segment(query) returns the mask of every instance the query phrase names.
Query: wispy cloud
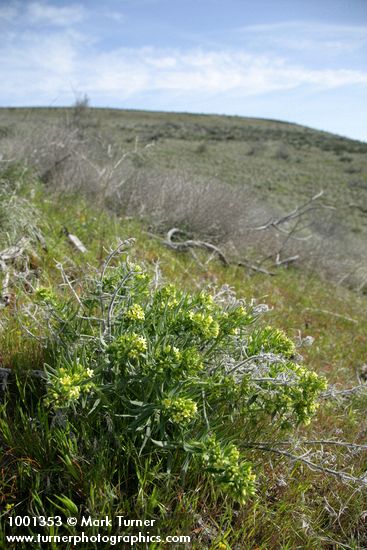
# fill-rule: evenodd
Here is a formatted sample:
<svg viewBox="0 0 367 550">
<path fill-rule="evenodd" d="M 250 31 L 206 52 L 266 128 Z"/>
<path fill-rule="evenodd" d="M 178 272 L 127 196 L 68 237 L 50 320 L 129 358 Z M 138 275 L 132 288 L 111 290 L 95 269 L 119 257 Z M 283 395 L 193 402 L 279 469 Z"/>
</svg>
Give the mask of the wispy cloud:
<svg viewBox="0 0 367 550">
<path fill-rule="evenodd" d="M 83 7 L 79 5 L 59 6 L 48 4 L 45 2 L 31 2 L 26 10 L 29 18 L 32 23 L 43 23 L 51 25 L 60 26 L 68 25 L 71 23 L 75 23 L 83 19 L 85 12 Z"/>
<path fill-rule="evenodd" d="M 134 95 L 156 91 L 205 95 L 239 92 L 245 97 L 307 86 L 319 90 L 330 89 L 348 85 L 367 85 L 367 72 L 359 70 L 337 69 L 311 69 L 300 64 L 294 64 L 281 57 L 255 54 L 240 50 L 206 51 L 200 49 L 184 50 L 168 50 L 153 48 L 120 48 L 105 52 L 98 52 L 79 34 L 70 31 L 37 37 L 32 33 L 25 34 L 21 40 L 16 42 L 10 40 L 0 53 L 0 73 L 3 84 L 0 96 L 8 97 L 12 94 L 24 103 L 48 101 L 60 94 L 69 94 L 72 86 L 93 96 L 104 97 L 108 100 L 119 98 L 130 98 Z"/>
<path fill-rule="evenodd" d="M 116 11 L 104 10 L 102 14 L 105 18 L 110 19 L 116 22 L 121 22 L 125 20 L 125 16 L 123 13 Z"/>
<path fill-rule="evenodd" d="M 43 25 L 59 27 L 63 27 L 70 26 L 83 20 L 87 13 L 84 7 L 80 4 L 72 4 L 61 6 L 54 3 L 49 3 L 45 1 L 32 1 L 25 3 L 17 0 L 6 6 L 0 7 L 0 20 L 26 25 Z"/>
<path fill-rule="evenodd" d="M 341 52 L 346 52 L 355 51 L 367 45 L 367 26 L 359 25 L 350 25 L 330 24 L 308 21 L 290 21 L 267 24 L 262 24 L 246 26 L 237 30 L 240 36 L 254 40 L 264 48 L 271 46 L 280 47 L 298 52 L 318 52 L 324 56 L 326 50 L 328 54 L 333 53 L 338 56 Z"/>
<path fill-rule="evenodd" d="M 2 20 L 2 40 L 0 44 L 0 105 L 31 105 L 70 104 L 75 98 L 74 91 L 88 94 L 92 104 L 110 106 L 134 106 L 175 110 L 209 110 L 226 113 L 246 114 L 252 104 L 254 114 L 306 121 L 311 120 L 310 115 L 303 117 L 306 108 L 305 99 L 318 122 L 329 107 L 328 98 L 332 96 L 351 110 L 353 101 L 344 98 L 356 98 L 357 103 L 367 90 L 367 69 L 366 65 L 367 29 L 362 26 L 323 24 L 297 21 L 263 25 L 255 25 L 234 29 L 230 37 L 221 30 L 216 33 L 208 31 L 202 40 L 192 40 L 176 44 L 169 48 L 160 47 L 151 40 L 152 34 L 144 35 L 149 47 L 127 47 L 127 43 L 139 44 L 135 39 L 134 28 L 139 29 L 138 21 L 133 27 L 131 13 L 108 10 L 102 4 L 92 12 L 84 0 L 57 4 L 53 1 L 32 0 L 26 4 L 16 0 L 0 8 L 0 24 Z M 358 116 L 355 124 L 362 124 L 363 116 Z M 111 25 L 115 31 L 112 38 L 110 30 Z M 108 15 L 119 24 L 114 25 Z"/>
</svg>

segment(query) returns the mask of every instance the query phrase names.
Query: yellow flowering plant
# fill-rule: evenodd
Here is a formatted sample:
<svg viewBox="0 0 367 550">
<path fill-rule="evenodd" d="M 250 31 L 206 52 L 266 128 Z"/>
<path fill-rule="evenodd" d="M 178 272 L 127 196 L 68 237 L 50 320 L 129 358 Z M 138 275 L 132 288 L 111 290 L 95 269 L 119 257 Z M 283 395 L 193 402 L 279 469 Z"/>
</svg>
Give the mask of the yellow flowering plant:
<svg viewBox="0 0 367 550">
<path fill-rule="evenodd" d="M 54 407 L 67 407 L 76 403 L 80 397 L 85 396 L 93 391 L 94 385 L 93 379 L 94 373 L 93 369 L 83 365 L 77 360 L 70 364 L 63 360 L 61 362 L 62 366 L 55 369 L 48 367 L 49 385 L 47 395 L 45 402 Z"/>
<path fill-rule="evenodd" d="M 233 297 L 226 301 L 203 291 L 196 294 L 186 293 L 172 285 L 164 285 L 156 288 L 145 269 L 126 258 L 118 262 L 120 254 L 110 255 L 102 269 L 101 275 L 92 281 L 67 317 L 60 318 L 56 310 L 48 345 L 53 349 L 54 364 L 47 368 L 47 405 L 55 411 L 62 408 L 71 420 L 78 423 L 85 414 L 85 420 L 97 433 L 107 418 L 115 438 L 122 445 L 133 445 L 139 453 L 157 455 L 162 468 L 171 461 L 173 451 L 182 468 L 196 461 L 217 484 L 217 488 L 242 504 L 255 494 L 256 483 L 252 465 L 239 449 L 249 429 L 254 433 L 261 422 L 272 435 L 292 429 L 293 425 L 309 422 L 317 407 L 317 397 L 325 387 L 324 380 L 297 363 L 294 344 L 283 332 L 271 327 L 257 328 L 259 313 L 254 307 Z M 51 301 L 45 293 L 43 299 L 48 305 L 48 314 L 52 315 Z"/>
</svg>

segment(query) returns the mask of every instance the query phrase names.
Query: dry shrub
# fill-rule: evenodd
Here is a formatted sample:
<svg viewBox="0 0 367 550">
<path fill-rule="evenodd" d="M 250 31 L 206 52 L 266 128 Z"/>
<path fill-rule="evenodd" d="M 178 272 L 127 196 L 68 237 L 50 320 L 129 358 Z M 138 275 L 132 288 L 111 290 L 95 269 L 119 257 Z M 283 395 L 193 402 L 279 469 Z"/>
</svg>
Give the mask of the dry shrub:
<svg viewBox="0 0 367 550">
<path fill-rule="evenodd" d="M 57 124 L 36 127 L 31 124 L 27 128 L 2 141 L 3 160 L 2 167 L 15 163 L 20 163 L 33 169 L 38 177 L 44 182 L 49 189 L 55 192 L 70 192 L 81 193 L 92 198 L 102 206 L 109 195 L 114 195 L 117 189 L 134 170 L 131 162 L 119 162 L 125 158 L 118 157 L 118 152 L 109 141 L 107 136 L 85 131 L 86 124 L 83 120 L 83 126 L 75 123 L 80 119 L 78 112 L 77 119 L 72 111 L 72 116 Z"/>
<path fill-rule="evenodd" d="M 203 238 L 207 238 L 217 242 L 223 242 L 237 233 L 245 234 L 247 228 L 258 218 L 260 207 L 246 188 L 236 188 L 214 181 L 205 181 L 198 179 L 194 179 L 191 175 L 180 172 L 164 176 L 159 173 L 148 173 L 140 171 L 123 186 L 119 189 L 117 204 L 129 215 L 136 215 L 147 220 L 156 230 L 163 232 L 173 227 L 179 227 Z"/>
</svg>

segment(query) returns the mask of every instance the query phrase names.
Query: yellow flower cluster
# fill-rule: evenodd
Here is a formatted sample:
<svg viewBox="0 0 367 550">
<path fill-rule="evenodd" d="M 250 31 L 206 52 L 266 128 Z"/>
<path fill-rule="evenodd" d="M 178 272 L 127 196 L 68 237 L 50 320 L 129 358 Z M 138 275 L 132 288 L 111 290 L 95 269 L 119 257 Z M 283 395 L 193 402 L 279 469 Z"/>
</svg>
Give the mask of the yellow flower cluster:
<svg viewBox="0 0 367 550">
<path fill-rule="evenodd" d="M 134 272 L 139 273 L 143 271 L 141 266 L 139 264 L 135 264 L 131 262 L 127 262 L 127 266 L 129 270 Z"/>
<path fill-rule="evenodd" d="M 215 302 L 213 296 L 208 293 L 204 291 L 201 291 L 198 297 L 198 300 L 200 304 L 210 310 L 211 309 L 215 306 Z"/>
<path fill-rule="evenodd" d="M 77 362 L 70 368 L 61 367 L 58 371 L 58 376 L 52 379 L 52 388 L 50 392 L 50 397 L 56 401 L 69 402 L 75 401 L 83 394 L 89 393 L 92 389 L 94 385 L 92 381 L 90 381 L 94 374 L 92 369 L 83 367 L 80 363 Z"/>
<path fill-rule="evenodd" d="M 157 303 L 158 307 L 161 311 L 168 309 L 168 310 L 173 309 L 179 304 L 180 294 L 173 284 L 168 284 L 160 289 L 156 294 Z"/>
<path fill-rule="evenodd" d="M 280 354 L 286 357 L 292 357 L 295 353 L 295 345 L 282 330 L 269 326 L 265 326 L 264 328 L 254 331 L 249 340 L 248 352 L 255 355 L 262 352 L 265 353 L 271 353 Z"/>
<path fill-rule="evenodd" d="M 137 358 L 147 350 L 147 342 L 145 337 L 135 334 L 137 333 L 132 333 L 134 334 L 131 334 L 130 342 L 130 348 L 128 352 L 128 356 L 131 358 Z"/>
<path fill-rule="evenodd" d="M 128 262 L 127 267 L 129 271 L 134 273 L 134 276 L 135 280 L 145 282 L 145 283 L 149 281 L 150 279 L 148 273 L 144 272 L 143 268 L 138 264 L 133 264 L 135 263 Z"/>
<path fill-rule="evenodd" d="M 133 321 L 141 321 L 145 319 L 145 314 L 143 308 L 138 304 L 133 304 L 128 310 L 126 314 L 127 318 Z"/>
<path fill-rule="evenodd" d="M 110 346 L 110 351 L 112 356 L 120 362 L 126 360 L 126 358 L 133 359 L 138 359 L 147 349 L 147 341 L 145 337 L 133 332 L 129 333 L 125 333 L 115 339 Z"/>
<path fill-rule="evenodd" d="M 174 423 L 184 425 L 189 423 L 195 416 L 197 412 L 197 405 L 192 399 L 180 397 L 178 398 L 167 398 L 162 401 L 163 410 L 170 418 Z"/>
<path fill-rule="evenodd" d="M 207 338 L 217 338 L 219 334 L 219 325 L 217 321 L 213 319 L 212 315 L 199 312 L 190 312 L 188 316 L 193 326 L 195 332 Z"/>
<path fill-rule="evenodd" d="M 289 377 L 295 378 L 293 384 L 286 385 L 277 387 L 277 392 L 273 391 L 271 395 L 264 394 L 263 401 L 264 410 L 266 410 L 273 415 L 277 413 L 289 418 L 290 414 L 295 415 L 298 422 L 305 425 L 309 424 L 319 405 L 317 398 L 320 392 L 325 390 L 327 386 L 326 379 L 318 374 L 292 362 L 274 364 L 269 371 L 269 375 L 273 378 L 277 378 L 285 373 Z"/>
<path fill-rule="evenodd" d="M 154 369 L 154 373 L 161 373 L 166 372 L 169 370 L 176 369 L 177 365 L 181 365 L 182 359 L 182 353 L 177 347 L 170 344 L 160 347 L 156 350 L 155 357 L 155 361 L 147 368 Z"/>
<path fill-rule="evenodd" d="M 234 445 L 230 445 L 224 448 L 222 448 L 213 436 L 207 440 L 203 455 L 204 464 L 208 469 L 213 477 L 220 486 L 237 501 L 242 504 L 246 502 L 255 492 L 255 485 L 256 475 L 252 473 L 251 464 L 247 462 L 240 462 L 240 454 L 238 450 Z"/>
</svg>

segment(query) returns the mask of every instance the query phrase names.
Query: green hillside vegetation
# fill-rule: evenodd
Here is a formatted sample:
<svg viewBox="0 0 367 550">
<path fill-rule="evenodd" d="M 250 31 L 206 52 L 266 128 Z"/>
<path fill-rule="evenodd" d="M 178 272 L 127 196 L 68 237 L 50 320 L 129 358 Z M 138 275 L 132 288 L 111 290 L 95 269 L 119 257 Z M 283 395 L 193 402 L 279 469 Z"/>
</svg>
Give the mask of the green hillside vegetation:
<svg viewBox="0 0 367 550">
<path fill-rule="evenodd" d="M 157 169 L 162 173 L 178 170 L 187 171 L 191 176 L 215 178 L 227 184 L 242 185 L 258 190 L 262 199 L 269 199 L 287 207 L 322 189 L 329 193 L 328 199 L 333 205 L 346 207 L 351 203 L 360 201 L 360 206 L 367 205 L 367 144 L 294 124 L 267 120 L 225 116 L 161 113 L 88 108 L 79 117 L 78 122 L 81 127 L 96 135 L 108 136 L 110 144 L 118 144 L 125 151 L 136 145 L 154 144 L 154 154 L 144 159 L 149 169 Z M 75 117 L 74 109 L 0 109 L 0 135 L 32 134 L 34 128 L 47 134 L 52 125 L 73 121 Z M 364 217 L 360 222 L 366 232 L 367 224 Z"/>
<path fill-rule="evenodd" d="M 220 243 L 228 250 L 270 268 L 280 249 L 282 259 L 298 255 L 297 265 L 311 267 L 335 281 L 363 291 L 367 280 L 367 144 L 292 124 L 275 121 L 218 116 L 160 113 L 89 108 L 82 104 L 76 109 L 0 109 L 1 141 L 5 156 L 37 165 L 42 179 L 58 187 L 83 189 L 90 194 L 95 191 L 100 201 L 103 194 L 116 211 L 148 222 L 153 231 L 162 233 L 173 227 L 188 229 L 192 236 Z M 323 195 L 312 210 L 298 220 L 296 237 L 311 238 L 309 242 L 290 239 L 285 243 L 278 231 L 255 232 L 253 228 L 285 215 L 323 191 Z M 291 229 L 286 223 L 281 229 Z"/>
<path fill-rule="evenodd" d="M 150 534 L 190 535 L 192 548 L 224 549 L 283 548 L 366 548 L 366 360 L 367 336 L 364 241 L 366 229 L 366 144 L 281 122 L 198 115 L 179 115 L 107 110 L 0 110 L 1 141 L 0 238 L 2 302 L 0 312 L 0 434 L 1 458 L 0 497 L 2 534 L 39 533 L 41 528 L 9 529 L 9 516 L 116 516 L 157 520 Z M 327 219 L 328 241 L 350 246 L 316 270 L 326 250 L 304 240 L 285 246 L 273 232 L 246 232 L 236 241 L 239 220 L 258 225 L 285 214 L 324 189 L 323 206 L 302 222 L 307 228 L 282 225 L 286 242 L 296 236 L 321 244 L 326 227 L 322 223 L 330 212 L 338 218 Z M 186 231 L 188 239 L 205 239 L 225 253 L 229 266 L 202 248 L 171 249 L 165 233 L 174 226 Z M 283 258 L 292 253 L 303 255 L 302 261 L 273 265 L 278 246 Z M 43 529 L 44 534 L 80 534 L 80 527 Z M 343 260 L 358 269 L 357 277 L 346 279 Z M 215 225 L 212 217 L 231 204 L 233 209 Z M 77 236 L 87 249 L 81 252 L 69 236 Z M 187 207 L 176 208 L 173 197 L 187 201 Z M 265 257 L 270 248 L 273 257 L 258 262 L 259 249 Z M 108 533 L 99 527 L 90 527 L 87 534 Z M 252 240 L 242 249 L 238 244 L 245 235 Z M 240 217 L 245 200 L 251 207 Z M 110 535 L 127 534 L 114 528 Z M 152 543 L 149 548 L 170 547 Z"/>
</svg>

